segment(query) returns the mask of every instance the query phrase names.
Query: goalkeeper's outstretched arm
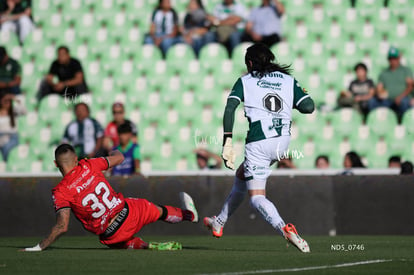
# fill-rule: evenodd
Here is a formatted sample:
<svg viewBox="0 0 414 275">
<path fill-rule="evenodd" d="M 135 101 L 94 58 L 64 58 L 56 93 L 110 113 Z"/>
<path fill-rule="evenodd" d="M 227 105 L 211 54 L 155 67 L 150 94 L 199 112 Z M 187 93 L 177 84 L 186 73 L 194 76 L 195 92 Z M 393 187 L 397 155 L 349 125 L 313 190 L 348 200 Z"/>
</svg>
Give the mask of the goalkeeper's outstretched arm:
<svg viewBox="0 0 414 275">
<path fill-rule="evenodd" d="M 240 103 L 240 101 L 234 98 L 228 98 L 224 113 L 223 122 L 223 147 L 222 156 L 224 163 L 227 168 L 234 169 L 234 165 L 235 157 L 232 145 L 232 133 L 234 122 L 235 111 L 237 107 Z"/>
</svg>

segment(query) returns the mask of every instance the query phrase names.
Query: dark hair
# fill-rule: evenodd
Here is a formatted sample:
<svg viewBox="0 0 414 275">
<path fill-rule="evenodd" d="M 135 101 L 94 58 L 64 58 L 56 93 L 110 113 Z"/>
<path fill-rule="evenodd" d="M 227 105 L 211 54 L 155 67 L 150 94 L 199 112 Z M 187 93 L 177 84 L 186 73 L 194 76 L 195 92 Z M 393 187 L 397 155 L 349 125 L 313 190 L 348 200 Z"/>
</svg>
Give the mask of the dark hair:
<svg viewBox="0 0 414 275">
<path fill-rule="evenodd" d="M 0 46 L 0 60 L 4 60 L 2 59 L 6 56 L 7 52 L 5 47 L 4 46 Z"/>
<path fill-rule="evenodd" d="M 324 160 L 328 163 L 329 163 L 329 157 L 326 155 L 321 155 L 317 156 L 317 157 L 315 161 L 315 165 L 316 165 L 319 159 L 323 159 Z"/>
<path fill-rule="evenodd" d="M 261 78 L 267 73 L 278 71 L 282 73 L 290 75 L 291 72 L 290 65 L 282 65 L 272 62 L 276 59 L 274 55 L 267 45 L 261 43 L 257 43 L 247 48 L 245 58 L 245 63 L 248 69 L 249 73 L 251 73 L 253 77 Z"/>
<path fill-rule="evenodd" d="M 65 154 L 69 152 L 75 153 L 76 155 L 75 150 L 72 145 L 68 144 L 60 144 L 55 150 L 55 160 L 57 160 L 60 155 Z"/>
<path fill-rule="evenodd" d="M 161 9 L 162 1 L 165 1 L 163 0 L 159 0 L 157 5 L 156 8 L 157 9 Z"/>
<path fill-rule="evenodd" d="M 395 156 L 391 156 L 388 161 L 388 163 L 395 162 L 401 163 L 401 157 L 399 156 L 393 155 Z"/>
<path fill-rule="evenodd" d="M 10 125 L 13 129 L 14 128 L 16 124 L 15 120 L 15 116 L 13 107 L 13 103 L 11 101 L 10 106 L 10 107 L 7 112 L 10 119 Z M 7 91 L 1 91 L 0 94 L 0 107 L 3 108 L 3 105 L 2 107 L 1 103 L 3 99 L 8 93 Z"/>
<path fill-rule="evenodd" d="M 79 102 L 81 103 L 77 103 L 74 107 L 74 109 L 75 111 L 78 107 L 83 105 L 84 106 L 87 108 L 88 113 L 90 113 L 90 111 L 89 107 L 86 103 L 82 102 Z"/>
<path fill-rule="evenodd" d="M 70 51 L 69 48 L 66 46 L 62 45 L 58 47 L 57 51 L 59 52 L 61 50 L 65 50 L 67 54 L 68 53 L 69 55 Z"/>
<path fill-rule="evenodd" d="M 202 0 L 196 0 L 197 4 L 199 5 L 200 9 L 205 10 L 204 6 L 202 2 Z"/>
<path fill-rule="evenodd" d="M 349 158 L 351 162 L 351 167 L 354 168 L 365 168 L 365 167 L 361 160 L 360 156 L 355 152 L 353 151 L 347 152 L 345 156 Z"/>
<path fill-rule="evenodd" d="M 413 174 L 414 168 L 413 169 L 413 165 L 410 161 L 406 161 L 401 164 L 401 170 L 400 174 L 405 175 Z"/>
<path fill-rule="evenodd" d="M 354 68 L 354 72 L 355 71 L 359 68 L 361 68 L 365 70 L 367 73 L 368 69 L 367 66 L 363 63 L 361 62 L 359 63 L 357 63 Z"/>
<path fill-rule="evenodd" d="M 118 134 L 127 133 L 132 133 L 132 128 L 130 124 L 126 122 L 122 124 L 117 127 L 117 130 Z"/>
</svg>

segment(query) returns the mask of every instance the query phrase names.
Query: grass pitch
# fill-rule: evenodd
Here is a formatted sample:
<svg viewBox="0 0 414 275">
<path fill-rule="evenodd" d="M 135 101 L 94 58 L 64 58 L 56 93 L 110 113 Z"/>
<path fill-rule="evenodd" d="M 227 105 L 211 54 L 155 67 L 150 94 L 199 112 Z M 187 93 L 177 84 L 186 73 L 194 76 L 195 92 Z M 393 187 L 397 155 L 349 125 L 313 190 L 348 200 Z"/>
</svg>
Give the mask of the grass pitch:
<svg viewBox="0 0 414 275">
<path fill-rule="evenodd" d="M 253 274 L 295 273 L 314 274 L 414 274 L 414 236 L 350 236 L 328 237 L 305 237 L 311 248 L 311 254 L 302 254 L 292 246 L 286 247 L 286 243 L 281 237 L 271 236 L 228 236 L 218 239 L 207 236 L 141 236 L 147 241 L 180 241 L 183 245 L 183 250 L 179 251 L 117 250 L 111 250 L 100 244 L 96 237 L 63 237 L 50 248 L 41 252 L 20 252 L 18 249 L 35 245 L 41 238 L 0 238 L 0 274 L 121 274 L 228 274 L 232 275 Z"/>
</svg>

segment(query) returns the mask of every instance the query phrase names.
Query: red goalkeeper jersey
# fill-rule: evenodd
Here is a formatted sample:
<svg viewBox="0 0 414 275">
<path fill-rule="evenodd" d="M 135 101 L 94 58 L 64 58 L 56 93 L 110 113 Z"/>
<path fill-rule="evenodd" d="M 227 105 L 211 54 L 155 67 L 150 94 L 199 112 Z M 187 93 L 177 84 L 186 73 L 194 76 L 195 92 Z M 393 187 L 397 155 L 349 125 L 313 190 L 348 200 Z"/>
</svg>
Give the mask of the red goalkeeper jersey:
<svg viewBox="0 0 414 275">
<path fill-rule="evenodd" d="M 63 180 L 52 190 L 55 212 L 63 208 L 71 208 L 77 219 L 81 221 L 85 229 L 98 235 L 105 231 L 110 221 L 117 213 L 123 209 L 125 202 L 123 195 L 114 191 L 107 181 L 102 171 L 108 169 L 109 165 L 107 159 L 102 157 L 88 160 L 84 159 L 79 161 L 77 166 L 64 176 Z"/>
</svg>

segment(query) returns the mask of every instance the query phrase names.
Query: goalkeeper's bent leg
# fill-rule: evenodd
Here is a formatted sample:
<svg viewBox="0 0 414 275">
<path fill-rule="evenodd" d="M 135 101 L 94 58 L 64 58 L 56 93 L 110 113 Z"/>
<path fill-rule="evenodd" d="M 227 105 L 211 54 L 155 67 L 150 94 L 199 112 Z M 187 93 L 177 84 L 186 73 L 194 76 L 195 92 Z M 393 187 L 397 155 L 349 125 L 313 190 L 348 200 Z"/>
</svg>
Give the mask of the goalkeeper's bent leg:
<svg viewBox="0 0 414 275">
<path fill-rule="evenodd" d="M 240 205 L 244 199 L 246 195 L 247 192 L 246 183 L 245 181 L 236 176 L 234 182 L 232 189 L 225 202 L 220 213 L 216 218 L 216 222 L 222 226 L 226 223 L 228 219 Z"/>
</svg>

